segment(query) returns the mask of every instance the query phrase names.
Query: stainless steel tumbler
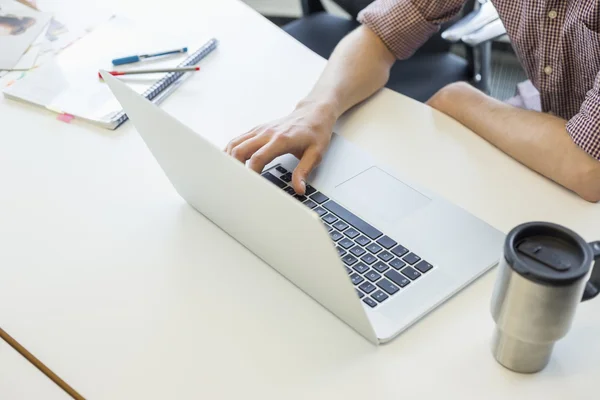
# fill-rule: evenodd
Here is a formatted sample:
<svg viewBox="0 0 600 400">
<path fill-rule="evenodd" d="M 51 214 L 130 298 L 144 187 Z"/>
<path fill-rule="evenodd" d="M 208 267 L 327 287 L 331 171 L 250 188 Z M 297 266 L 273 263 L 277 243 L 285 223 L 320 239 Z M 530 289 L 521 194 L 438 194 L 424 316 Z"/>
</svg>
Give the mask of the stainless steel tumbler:
<svg viewBox="0 0 600 400">
<path fill-rule="evenodd" d="M 521 225 L 513 229 L 507 236 L 504 247 L 504 255 L 501 259 L 491 305 L 491 312 L 496 325 L 492 345 L 493 355 L 500 364 L 513 371 L 524 373 L 531 373 L 540 371 L 548 364 L 555 342 L 565 336 L 570 328 L 577 307 L 580 302 L 595 297 L 600 291 L 600 241 L 588 244 L 577 233 L 558 225 L 540 222 L 533 222 Z"/>
</svg>

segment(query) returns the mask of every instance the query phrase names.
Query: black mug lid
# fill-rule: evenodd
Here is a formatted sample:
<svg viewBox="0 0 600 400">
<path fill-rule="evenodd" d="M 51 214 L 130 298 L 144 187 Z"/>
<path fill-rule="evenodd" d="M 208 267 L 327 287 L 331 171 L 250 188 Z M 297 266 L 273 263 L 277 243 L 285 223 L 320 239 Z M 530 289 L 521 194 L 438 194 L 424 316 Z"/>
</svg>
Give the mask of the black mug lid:
<svg viewBox="0 0 600 400">
<path fill-rule="evenodd" d="M 541 284 L 558 286 L 571 284 L 581 279 L 588 273 L 592 263 L 593 255 L 590 246 L 576 233 L 559 225 L 543 222 L 530 222 L 518 226 L 510 231 L 505 241 L 504 255 L 507 262 L 515 272 L 527 279 Z"/>
</svg>

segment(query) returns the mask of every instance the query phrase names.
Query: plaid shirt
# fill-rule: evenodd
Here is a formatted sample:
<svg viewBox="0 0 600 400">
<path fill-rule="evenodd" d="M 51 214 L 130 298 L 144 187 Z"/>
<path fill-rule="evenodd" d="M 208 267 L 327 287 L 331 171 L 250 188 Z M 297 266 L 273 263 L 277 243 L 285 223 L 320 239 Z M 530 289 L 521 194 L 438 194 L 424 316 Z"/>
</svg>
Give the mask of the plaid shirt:
<svg viewBox="0 0 600 400">
<path fill-rule="evenodd" d="M 591 155 L 600 160 L 600 0 L 492 0 L 506 28 L 516 53 L 530 80 L 540 93 L 542 111 L 550 112 L 567 120 L 566 128 L 575 143 Z M 438 30 L 440 24 L 451 19 L 459 13 L 466 0 L 376 0 L 359 14 L 359 21 L 373 30 L 399 59 L 407 59 Z"/>
</svg>

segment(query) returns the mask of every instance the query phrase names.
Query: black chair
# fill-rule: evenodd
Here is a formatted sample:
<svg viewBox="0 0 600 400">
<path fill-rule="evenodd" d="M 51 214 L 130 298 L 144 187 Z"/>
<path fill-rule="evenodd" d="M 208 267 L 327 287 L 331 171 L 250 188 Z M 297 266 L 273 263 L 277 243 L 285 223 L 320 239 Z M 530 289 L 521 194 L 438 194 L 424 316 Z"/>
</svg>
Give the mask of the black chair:
<svg viewBox="0 0 600 400">
<path fill-rule="evenodd" d="M 451 44 L 438 33 L 427 42 L 409 59 L 396 62 L 391 71 L 389 80 L 386 87 L 423 102 L 430 98 L 437 90 L 450 83 L 458 81 L 465 81 L 472 82 L 478 87 L 482 77 L 476 71 L 472 47 L 466 46 L 466 59 L 450 52 Z M 360 11 L 374 0 L 334 0 L 338 5 L 351 15 L 350 20 L 332 15 L 327 12 L 320 0 L 302 0 L 303 17 L 284 26 L 284 30 L 299 41 L 318 54 L 325 58 L 329 58 L 335 47 L 344 36 L 360 25 L 355 19 Z M 473 10 L 475 1 L 471 0 L 465 7 L 461 15 Z M 448 22 L 445 27 L 451 24 L 457 20 Z"/>
</svg>

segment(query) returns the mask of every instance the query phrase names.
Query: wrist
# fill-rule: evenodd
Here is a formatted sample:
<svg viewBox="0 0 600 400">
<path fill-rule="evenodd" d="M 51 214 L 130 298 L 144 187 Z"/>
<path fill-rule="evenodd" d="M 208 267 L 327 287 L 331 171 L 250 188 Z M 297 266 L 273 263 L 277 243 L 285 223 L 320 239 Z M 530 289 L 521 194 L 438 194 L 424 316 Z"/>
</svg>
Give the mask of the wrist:
<svg viewBox="0 0 600 400">
<path fill-rule="evenodd" d="M 298 103 L 296 107 L 296 111 L 302 111 L 308 113 L 322 123 L 333 126 L 339 117 L 340 115 L 336 102 L 320 99 L 315 99 L 305 98 Z"/>
<path fill-rule="evenodd" d="M 587 201 L 595 203 L 600 202 L 600 163 L 596 160 L 589 160 L 588 166 L 578 176 L 574 177 L 576 184 L 574 190 L 575 192 Z"/>
</svg>

